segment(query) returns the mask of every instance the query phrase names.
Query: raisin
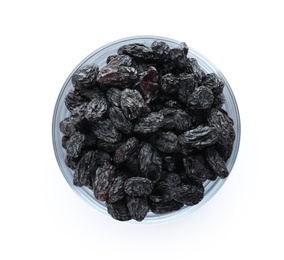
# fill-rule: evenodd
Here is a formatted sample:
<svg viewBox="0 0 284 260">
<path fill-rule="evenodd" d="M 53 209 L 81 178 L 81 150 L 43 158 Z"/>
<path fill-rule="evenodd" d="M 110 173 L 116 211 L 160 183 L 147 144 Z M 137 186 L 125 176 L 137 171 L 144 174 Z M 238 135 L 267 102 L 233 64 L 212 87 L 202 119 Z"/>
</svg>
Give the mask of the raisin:
<svg viewBox="0 0 284 260">
<path fill-rule="evenodd" d="M 125 201 L 123 200 L 118 201 L 113 203 L 107 203 L 107 210 L 111 217 L 117 220 L 122 221 L 127 221 L 131 219 L 131 217 L 127 206 Z"/>
<path fill-rule="evenodd" d="M 197 204 L 203 199 L 204 195 L 204 189 L 202 185 L 200 187 L 193 185 L 185 184 L 181 184 L 176 190 L 176 192 L 175 201 L 180 202 L 187 205 L 192 206 Z"/>
<path fill-rule="evenodd" d="M 144 117 L 143 117 L 139 119 L 138 120 L 134 127 L 134 132 L 146 134 L 147 133 L 151 133 L 155 132 L 163 125 L 163 121 L 164 117 L 162 113 L 157 112 L 153 112 Z"/>
<path fill-rule="evenodd" d="M 213 108 L 210 113 L 208 117 L 208 123 L 209 125 L 218 129 L 218 138 L 216 146 L 216 148 L 225 161 L 227 161 L 231 154 L 233 149 L 233 145 L 235 138 L 235 132 L 233 127 L 234 123 L 232 119 L 230 118 L 226 112 L 220 109 L 219 110 L 214 108 Z"/>
<path fill-rule="evenodd" d="M 114 126 L 120 131 L 126 134 L 130 134 L 133 128 L 133 124 L 127 119 L 122 111 L 119 107 L 111 107 L 109 110 L 109 116 Z"/>
<path fill-rule="evenodd" d="M 80 92 L 75 90 L 71 90 L 66 96 L 64 100 L 65 105 L 70 112 L 75 108 L 79 106 L 84 102 L 86 101 L 80 94 Z"/>
<path fill-rule="evenodd" d="M 121 92 L 123 91 L 117 88 L 110 88 L 106 93 L 107 100 L 111 103 L 111 105 L 115 106 L 120 107 L 121 101 Z"/>
<path fill-rule="evenodd" d="M 169 60 L 170 58 L 170 47 L 165 42 L 161 41 L 154 41 L 151 46 L 151 48 L 153 52 L 154 56 L 164 61 L 164 62 Z"/>
<path fill-rule="evenodd" d="M 69 137 L 76 132 L 77 132 L 77 127 L 80 122 L 80 118 L 78 117 L 71 116 L 67 117 L 60 122 L 59 127 L 60 131 L 65 135 L 69 136 Z"/>
<path fill-rule="evenodd" d="M 110 66 L 124 66 L 131 67 L 132 63 L 132 58 L 130 56 L 126 55 L 116 55 L 114 56 L 110 56 L 107 61 L 107 65 Z"/>
<path fill-rule="evenodd" d="M 158 88 L 159 84 L 158 86 L 159 75 L 155 67 L 151 66 L 147 69 L 147 70 L 145 74 L 140 80 L 140 87 L 141 93 L 143 97 L 145 102 L 148 103 L 153 100 L 157 97 L 159 92 Z"/>
<path fill-rule="evenodd" d="M 172 130 L 178 133 L 182 132 L 189 129 L 191 125 L 191 119 L 189 115 L 184 111 L 180 109 L 166 108 L 165 108 L 160 111 L 163 115 L 164 117 L 163 121 L 162 128 L 166 130 Z"/>
<path fill-rule="evenodd" d="M 183 163 L 185 170 L 185 174 L 186 172 L 187 176 L 195 180 L 201 182 L 205 182 L 203 181 L 207 180 L 210 175 L 210 170 L 207 165 L 202 155 L 191 155 L 193 156 L 188 156 L 183 159 Z"/>
<path fill-rule="evenodd" d="M 177 78 L 171 73 L 169 73 L 165 75 L 161 78 L 160 84 L 163 91 L 170 94 L 173 93 L 174 93 L 178 90 L 179 86 L 179 82 L 178 78 Z"/>
<path fill-rule="evenodd" d="M 94 194 L 96 198 L 97 199 L 101 201 L 106 201 L 108 198 L 108 193 L 113 181 L 114 181 L 116 168 L 114 166 L 107 162 L 105 162 L 104 165 L 97 168 L 95 174 L 94 182 L 93 184 Z"/>
<path fill-rule="evenodd" d="M 206 74 L 205 78 L 204 76 L 203 79 L 202 84 L 210 89 L 213 93 L 215 95 L 222 93 L 224 86 L 224 84 L 220 78 L 214 73 L 209 73 L 211 74 Z"/>
<path fill-rule="evenodd" d="M 216 143 L 218 139 L 218 130 L 214 127 L 200 125 L 194 129 L 185 132 L 178 137 L 180 145 L 187 145 L 194 148 L 201 149 L 207 146 L 208 146 L 212 145 Z"/>
<path fill-rule="evenodd" d="M 148 47 L 143 44 L 135 43 L 131 44 L 129 44 L 121 46 L 118 50 L 117 53 L 121 55 L 122 54 L 126 54 L 132 57 L 145 60 L 152 60 L 154 56 L 153 53 L 152 49 Z"/>
<path fill-rule="evenodd" d="M 97 79 L 97 81 L 101 84 L 115 86 L 125 87 L 129 85 L 135 80 L 137 79 L 137 72 L 133 67 L 121 66 L 107 66 L 103 68 L 102 68 L 98 74 Z"/>
<path fill-rule="evenodd" d="M 145 177 L 153 181 L 157 181 L 160 177 L 162 172 L 162 162 L 161 158 L 157 152 L 154 147 L 152 147 L 149 143 L 145 143 L 142 147 L 139 154 L 140 169 L 140 173 L 142 177 Z"/>
<path fill-rule="evenodd" d="M 154 188 L 152 193 L 149 197 L 152 201 L 157 202 L 168 202 L 172 200 L 175 197 L 176 189 L 181 183 L 181 179 L 179 175 L 175 173 L 164 173 L 160 179 L 160 180 L 155 183 Z"/>
<path fill-rule="evenodd" d="M 208 147 L 206 150 L 206 160 L 214 173 L 218 176 L 223 179 L 226 178 L 229 174 L 229 173 L 226 167 L 226 163 L 225 162 L 221 156 L 216 150 L 214 147 Z"/>
<path fill-rule="evenodd" d="M 140 116 L 143 111 L 143 109 L 145 105 L 143 98 L 139 91 L 138 91 L 134 89 L 129 89 L 127 88 L 123 90 L 121 94 L 121 107 L 123 112 L 127 119 L 132 120 Z"/>
<path fill-rule="evenodd" d="M 66 145 L 66 151 L 68 156 L 75 158 L 79 157 L 85 145 L 85 135 L 82 134 L 78 132 L 74 132 L 76 133 L 72 134 Z"/>
<path fill-rule="evenodd" d="M 155 134 L 152 142 L 155 147 L 159 150 L 165 153 L 171 153 L 178 152 L 179 149 L 178 144 L 178 138 L 174 133 L 170 132 L 161 132 L 161 131 L 156 134 Z"/>
<path fill-rule="evenodd" d="M 129 159 L 130 155 L 134 152 L 137 147 L 139 143 L 139 142 L 135 137 L 131 137 L 133 138 L 130 138 L 124 143 L 120 146 L 118 148 L 115 152 L 113 158 L 114 162 L 117 164 L 121 163 Z"/>
<path fill-rule="evenodd" d="M 169 201 L 165 202 L 154 202 L 150 200 L 149 201 L 149 205 L 152 212 L 156 214 L 164 214 L 179 210 L 180 209 L 184 206 L 184 204 L 180 202 L 178 202 L 174 200 Z"/>
<path fill-rule="evenodd" d="M 91 179 L 93 175 L 94 177 L 97 166 L 96 161 L 96 153 L 93 151 L 89 151 L 88 153 L 84 154 L 84 155 L 80 160 L 74 172 L 73 182 L 74 184 L 75 185 L 80 187 L 85 185 L 85 186 L 89 184 L 91 180 Z"/>
<path fill-rule="evenodd" d="M 97 95 L 95 95 L 91 101 L 88 104 L 85 109 L 84 114 L 85 118 L 91 121 L 95 121 L 103 116 L 104 113 L 106 113 L 108 107 L 107 106 L 107 102 L 105 98 L 101 96 Z"/>
<path fill-rule="evenodd" d="M 153 185 L 152 181 L 146 178 L 140 177 L 133 177 L 128 179 L 127 179 L 124 184 L 124 189 L 127 194 L 133 197 L 141 196 L 145 196 L 149 195 L 152 191 L 153 189 Z"/>
<path fill-rule="evenodd" d="M 88 64 L 79 69 L 73 74 L 72 79 L 72 83 L 74 87 L 74 88 L 79 90 L 82 88 L 89 88 L 94 86 L 95 85 L 97 76 L 99 72 L 99 69 L 97 65 L 93 63 L 92 64 Z"/>
<path fill-rule="evenodd" d="M 127 178 L 123 176 L 119 176 L 115 178 L 112 183 L 108 193 L 108 197 L 107 202 L 109 203 L 113 203 L 123 199 L 125 195 L 124 188 L 124 183 L 126 179 Z"/>
<path fill-rule="evenodd" d="M 195 88 L 195 89 L 192 93 L 188 98 L 187 101 L 187 105 L 192 108 L 197 109 L 207 109 L 211 107 L 213 103 L 214 99 L 214 97 L 212 91 L 208 88 L 204 86 L 202 86 Z"/>
<path fill-rule="evenodd" d="M 93 124 L 92 126 L 92 130 L 97 137 L 97 138 L 107 142 L 111 142 L 114 143 L 120 141 L 122 136 L 115 127 L 110 119 L 106 119 L 104 120 L 98 121 Z"/>
<path fill-rule="evenodd" d="M 145 218 L 150 208 L 148 204 L 147 199 L 144 197 L 127 197 L 127 207 L 129 211 L 129 213 L 132 219 L 133 219 L 140 222 L 141 221 Z"/>
</svg>

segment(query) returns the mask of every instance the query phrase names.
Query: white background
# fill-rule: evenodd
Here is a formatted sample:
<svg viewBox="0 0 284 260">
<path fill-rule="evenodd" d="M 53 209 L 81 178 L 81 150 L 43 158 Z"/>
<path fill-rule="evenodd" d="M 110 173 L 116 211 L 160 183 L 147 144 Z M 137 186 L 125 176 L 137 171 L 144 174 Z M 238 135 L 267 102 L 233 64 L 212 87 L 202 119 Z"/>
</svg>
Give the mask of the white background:
<svg viewBox="0 0 284 260">
<path fill-rule="evenodd" d="M 182 257 L 186 259 L 268 259 L 284 259 L 283 244 L 284 223 L 282 182 L 283 178 L 283 66 L 284 52 L 283 27 L 284 21 L 282 1 L 270 0 L 246 1 L 187 1 L 113 1 L 109 0 L 97 1 L 0 1 L 0 75 L 1 137 L 0 150 L 1 154 L 0 221 L 0 259 L 82 259 L 103 257 L 107 259 L 166 259 Z M 224 186 L 207 204 L 192 214 L 172 222 L 158 225 L 129 224 L 112 220 L 93 209 L 73 192 L 61 174 L 54 155 L 51 136 L 52 114 L 58 94 L 66 78 L 82 59 L 101 46 L 111 41 L 134 35 L 159 35 L 185 42 L 205 55 L 222 71 L 232 87 L 240 109 L 242 128 L 241 144 L 237 161 L 231 174 Z"/>
</svg>

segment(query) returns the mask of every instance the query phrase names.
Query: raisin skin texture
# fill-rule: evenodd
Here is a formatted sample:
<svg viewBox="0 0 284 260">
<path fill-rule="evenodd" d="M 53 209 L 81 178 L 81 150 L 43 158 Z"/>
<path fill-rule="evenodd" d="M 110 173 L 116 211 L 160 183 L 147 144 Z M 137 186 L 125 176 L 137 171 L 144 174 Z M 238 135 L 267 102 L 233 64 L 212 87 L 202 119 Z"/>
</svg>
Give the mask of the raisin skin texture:
<svg viewBox="0 0 284 260">
<path fill-rule="evenodd" d="M 152 181 L 146 178 L 140 177 L 133 177 L 128 179 L 127 179 L 124 184 L 124 189 L 127 194 L 133 197 L 138 197 L 145 196 L 149 195 L 152 191 L 153 189 L 153 185 Z"/>
<path fill-rule="evenodd" d="M 120 221 L 127 221 L 131 219 L 131 217 L 127 206 L 125 201 L 123 200 L 118 201 L 113 203 L 107 203 L 107 210 L 108 212 L 111 216 L 113 218 Z"/>
<path fill-rule="evenodd" d="M 198 204 L 203 198 L 204 196 L 204 190 L 203 186 L 198 187 L 198 186 L 191 185 L 187 184 L 183 184 L 176 189 L 176 196 L 175 200 L 184 204 L 191 206 Z"/>
<path fill-rule="evenodd" d="M 226 167 L 226 163 L 225 162 L 219 153 L 213 148 L 215 147 L 208 147 L 206 150 L 206 159 L 213 172 L 218 176 L 223 179 L 227 177 L 228 177 L 229 173 Z"/>
<path fill-rule="evenodd" d="M 210 146 L 216 143 L 218 139 L 218 132 L 216 128 L 207 126 L 205 126 L 201 125 L 196 128 L 185 132 L 179 136 L 179 144 L 199 149 L 201 149 L 207 146 Z"/>
<path fill-rule="evenodd" d="M 127 207 L 129 211 L 129 213 L 132 218 L 133 219 L 140 222 L 145 218 L 150 208 L 148 204 L 147 199 L 144 197 L 132 197 L 128 196 L 127 199 Z"/>
<path fill-rule="evenodd" d="M 139 133 L 145 134 L 150 133 L 156 132 L 163 124 L 163 121 L 164 117 L 162 113 L 156 112 L 152 112 L 146 116 L 139 119 L 138 120 L 134 127 L 134 132 Z"/>
<path fill-rule="evenodd" d="M 98 76 L 99 69 L 97 65 L 93 63 L 94 64 L 89 64 L 85 65 L 81 68 L 76 71 L 72 77 L 72 83 L 74 87 L 74 88 L 79 90 L 82 88 L 89 88 L 94 86 L 96 82 L 97 74 Z"/>
<path fill-rule="evenodd" d="M 174 133 L 170 132 L 163 132 L 159 131 L 158 133 L 154 135 L 153 139 L 151 142 L 157 149 L 165 153 L 171 153 L 178 152 L 179 150 L 178 138 Z"/>
<path fill-rule="evenodd" d="M 185 170 L 185 172 L 188 177 L 193 179 L 199 182 L 203 182 L 207 180 L 209 178 L 210 174 L 210 169 L 209 169 L 203 156 L 201 155 L 191 155 L 193 156 L 188 156 L 184 158 L 183 159 L 183 163 Z"/>
<path fill-rule="evenodd" d="M 117 86 L 124 87 L 130 85 L 137 77 L 137 72 L 134 68 L 125 66 L 107 66 L 103 68 L 102 68 L 98 74 L 97 79 L 97 80 L 100 84 L 113 86 Z"/>
<path fill-rule="evenodd" d="M 144 177 L 149 179 L 153 181 L 157 181 L 161 177 L 162 169 L 162 160 L 161 158 L 154 147 L 152 147 L 149 143 L 145 143 L 142 147 L 139 154 L 140 173 L 141 177 Z"/>
<path fill-rule="evenodd" d="M 180 202 L 173 200 L 166 202 L 154 202 L 150 200 L 149 201 L 149 205 L 152 212 L 156 214 L 164 214 L 179 210 L 180 209 L 184 206 L 184 204 Z"/>
<path fill-rule="evenodd" d="M 115 127 L 110 119 L 105 119 L 107 120 L 103 120 L 95 122 L 92 126 L 92 130 L 97 137 L 99 139 L 104 140 L 102 141 L 113 143 L 118 142 L 121 140 L 122 136 Z"/>
<path fill-rule="evenodd" d="M 129 89 L 127 88 L 123 90 L 121 94 L 121 107 L 124 114 L 127 119 L 132 120 L 140 116 L 143 111 L 145 104 L 142 96 L 139 91 L 138 91 L 134 89 Z"/>
<path fill-rule="evenodd" d="M 123 176 L 119 176 L 115 178 L 110 188 L 108 193 L 108 197 L 107 202 L 109 203 L 113 203 L 123 199 L 125 195 L 124 188 L 124 183 L 126 179 L 127 178 Z"/>
<path fill-rule="evenodd" d="M 201 87 L 196 88 L 188 98 L 187 103 L 188 106 L 194 109 L 207 109 L 211 108 L 212 105 L 214 100 L 213 92 L 208 88 L 204 86 L 199 86 Z"/>
<path fill-rule="evenodd" d="M 95 95 L 91 101 L 88 104 L 85 109 L 84 114 L 85 118 L 90 121 L 95 121 L 102 117 L 107 110 L 108 106 L 107 107 L 107 102 L 105 98 L 101 96 L 97 95 Z"/>
<path fill-rule="evenodd" d="M 101 166 L 96 169 L 94 181 L 93 185 L 95 198 L 98 200 L 102 201 L 106 201 L 108 198 L 108 193 L 113 181 L 114 181 L 116 169 L 114 166 L 107 162 L 105 162 L 103 166 Z"/>
<path fill-rule="evenodd" d="M 131 44 L 129 44 L 122 46 L 118 49 L 117 53 L 121 55 L 122 54 L 126 54 L 132 57 L 145 60 L 152 60 L 154 56 L 152 51 L 151 48 L 148 47 L 143 44 L 135 43 Z"/>
<path fill-rule="evenodd" d="M 137 138 L 133 137 L 131 137 L 116 150 L 114 154 L 113 159 L 114 163 L 119 164 L 126 161 L 130 156 L 135 151 L 138 146 L 139 142 Z"/>
<path fill-rule="evenodd" d="M 96 161 L 96 153 L 93 151 L 89 151 L 88 153 L 84 154 L 84 155 L 80 160 L 74 172 L 73 183 L 75 185 L 79 187 L 86 186 L 88 186 L 92 181 L 92 177 L 93 175 L 94 177 L 97 166 Z"/>
<path fill-rule="evenodd" d="M 225 161 L 227 161 L 232 153 L 234 140 L 235 140 L 235 132 L 233 126 L 233 121 L 226 113 L 221 110 L 220 110 L 213 108 L 210 113 L 208 117 L 208 124 L 218 129 L 219 135 L 218 142 L 217 140 L 216 148 Z"/>
<path fill-rule="evenodd" d="M 133 128 L 133 124 L 127 119 L 122 111 L 119 107 L 111 107 L 109 110 L 109 115 L 110 119 L 116 128 L 120 131 L 126 134 L 130 134 L 132 132 Z"/>
</svg>

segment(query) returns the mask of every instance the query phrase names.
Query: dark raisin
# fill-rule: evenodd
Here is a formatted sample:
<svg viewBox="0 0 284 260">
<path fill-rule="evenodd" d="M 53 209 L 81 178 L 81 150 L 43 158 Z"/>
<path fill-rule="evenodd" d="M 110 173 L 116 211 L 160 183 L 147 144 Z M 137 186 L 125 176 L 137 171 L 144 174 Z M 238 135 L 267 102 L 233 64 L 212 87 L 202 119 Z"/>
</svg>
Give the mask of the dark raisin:
<svg viewBox="0 0 284 260">
<path fill-rule="evenodd" d="M 179 149 L 178 144 L 178 138 L 174 133 L 170 132 L 163 132 L 159 131 L 158 133 L 154 135 L 152 142 L 153 145 L 159 150 L 165 153 L 171 153 L 178 152 Z"/>
<path fill-rule="evenodd" d="M 178 78 L 173 75 L 172 73 L 168 73 L 161 78 L 160 83 L 161 87 L 164 92 L 169 93 L 169 94 L 174 93 L 178 90 L 179 86 L 179 82 Z"/>
<path fill-rule="evenodd" d="M 223 179 L 227 177 L 229 174 L 229 173 L 226 167 L 226 163 L 225 162 L 221 156 L 216 150 L 214 147 L 208 147 L 206 150 L 206 160 L 208 163 L 213 172 L 218 176 Z"/>
<path fill-rule="evenodd" d="M 198 204 L 203 198 L 204 196 L 204 189 L 202 185 L 201 186 L 197 186 L 188 184 L 181 184 L 176 190 L 175 200 L 184 204 L 191 206 Z"/>
<path fill-rule="evenodd" d="M 120 221 L 127 221 L 131 219 L 131 217 L 127 206 L 125 201 L 123 200 L 118 201 L 113 203 L 107 203 L 107 210 L 108 212 L 111 216 L 113 218 Z"/>
<path fill-rule="evenodd" d="M 232 119 L 230 118 L 226 112 L 220 109 L 219 110 L 214 108 L 213 108 L 210 113 L 207 120 L 209 125 L 218 129 L 218 138 L 216 146 L 216 148 L 226 162 L 229 158 L 232 152 L 235 138 L 235 132 L 233 127 L 234 123 Z"/>
<path fill-rule="evenodd" d="M 152 181 L 146 178 L 140 177 L 133 177 L 128 179 L 127 179 L 124 184 L 124 189 L 127 194 L 134 197 L 141 196 L 145 196 L 149 195 L 152 191 L 153 189 L 153 185 Z"/>
<path fill-rule="evenodd" d="M 194 129 L 185 132 L 178 137 L 180 145 L 187 145 L 194 148 L 201 149 L 207 146 L 208 146 L 212 145 L 216 143 L 218 139 L 218 130 L 214 127 L 200 125 Z"/>
<path fill-rule="evenodd" d="M 121 66 L 107 66 L 103 68 L 102 68 L 98 74 L 97 80 L 100 84 L 107 85 L 125 87 L 129 85 L 136 79 L 137 79 L 137 72 L 133 67 Z"/>
<path fill-rule="evenodd" d="M 114 106 L 120 107 L 121 101 L 121 92 L 123 91 L 117 88 L 110 88 L 106 93 L 107 100 Z"/>
<path fill-rule="evenodd" d="M 114 166 L 107 162 L 105 162 L 104 165 L 97 168 L 95 174 L 94 182 L 93 184 L 94 194 L 96 198 L 97 199 L 101 201 L 106 201 L 108 198 L 108 193 L 113 181 L 114 181 L 116 168 Z"/>
<path fill-rule="evenodd" d="M 150 60 L 154 57 L 152 49 L 143 44 L 135 43 L 131 44 L 129 44 L 121 46 L 118 50 L 118 54 L 126 54 L 132 57 L 145 60 Z"/>
<path fill-rule="evenodd" d="M 164 117 L 162 113 L 158 112 L 153 112 L 149 114 L 148 115 L 137 120 L 137 122 L 134 127 L 134 132 L 146 134 L 147 133 L 151 133 L 155 132 L 163 125 L 163 121 Z"/>
<path fill-rule="evenodd" d="M 208 88 L 204 86 L 202 86 L 195 88 L 195 89 L 192 93 L 188 98 L 187 101 L 187 105 L 190 107 L 194 109 L 207 109 L 211 107 L 213 103 L 214 99 L 214 97 L 212 91 Z"/>
<path fill-rule="evenodd" d="M 182 132 L 189 129 L 191 125 L 191 119 L 189 115 L 184 111 L 180 109 L 166 108 L 165 108 L 160 111 L 163 115 L 164 117 L 163 121 L 162 128 L 168 130 L 172 130 L 178 133 Z"/>
<path fill-rule="evenodd" d="M 66 149 L 67 155 L 71 157 L 76 158 L 80 156 L 81 152 L 85 145 L 85 135 L 82 134 L 78 132 L 74 132 L 76 133 L 72 134 L 66 145 Z"/>
<path fill-rule="evenodd" d="M 207 180 L 210 175 L 210 170 L 207 165 L 202 155 L 191 155 L 193 156 L 188 156 L 183 159 L 183 163 L 185 170 L 185 174 L 186 172 L 187 176 L 195 180 L 201 182 L 205 182 L 203 181 Z"/>
<path fill-rule="evenodd" d="M 106 99 L 104 97 L 97 95 L 95 95 L 91 101 L 88 104 L 85 109 L 84 114 L 85 118 L 91 121 L 95 121 L 100 118 L 101 118 L 104 113 L 106 113 L 107 109 L 108 108 Z"/>
<path fill-rule="evenodd" d="M 132 63 L 132 58 L 130 56 L 126 55 L 114 55 L 116 56 L 111 56 L 108 58 L 107 65 L 110 66 L 124 66 L 131 67 Z"/>
<path fill-rule="evenodd" d="M 166 61 L 170 59 L 170 47 L 165 42 L 161 41 L 154 41 L 151 46 L 154 56 L 160 59 L 165 62 Z"/>
<path fill-rule="evenodd" d="M 146 216 L 150 208 L 148 204 L 147 199 L 144 197 L 132 197 L 128 196 L 127 199 L 127 207 L 129 211 L 129 213 L 132 218 L 133 219 L 137 221 L 142 221 Z"/>
<path fill-rule="evenodd" d="M 111 107 L 109 110 L 109 116 L 112 122 L 117 129 L 122 132 L 126 134 L 130 134 L 133 128 L 133 126 L 132 122 L 127 119 L 122 111 L 119 107 Z"/>
<path fill-rule="evenodd" d="M 98 121 L 93 124 L 92 126 L 92 130 L 97 137 L 97 138 L 107 142 L 111 142 L 114 143 L 120 141 L 122 136 L 115 127 L 110 119 L 106 119 L 104 120 Z"/>
<path fill-rule="evenodd" d="M 139 91 L 138 91 L 134 89 L 129 89 L 127 88 L 123 90 L 121 94 L 121 107 L 124 114 L 129 120 L 132 120 L 140 116 L 143 111 L 145 104 L 142 96 Z"/>
<path fill-rule="evenodd" d="M 135 137 L 131 137 L 133 138 L 130 138 L 124 143 L 120 146 L 116 150 L 113 157 L 114 163 L 118 164 L 123 162 L 129 159 L 130 155 L 135 151 L 138 146 L 139 142 Z"/>
<path fill-rule="evenodd" d="M 75 89 L 88 88 L 92 87 L 95 85 L 97 76 L 99 71 L 99 69 L 97 65 L 93 63 L 92 64 L 88 64 L 79 69 L 73 74 L 72 79 L 72 83 Z"/>
<path fill-rule="evenodd" d="M 140 169 L 140 173 L 142 177 L 145 177 L 153 181 L 157 181 L 160 177 L 162 172 L 162 162 L 161 158 L 157 152 L 154 147 L 152 147 L 149 143 L 145 143 L 142 147 L 139 154 Z"/>
<path fill-rule="evenodd" d="M 179 210 L 180 209 L 184 206 L 184 204 L 180 202 L 178 202 L 174 200 L 169 201 L 165 202 L 154 202 L 150 200 L 149 201 L 149 205 L 152 212 L 156 214 L 164 214 Z"/>
<path fill-rule="evenodd" d="M 96 159 L 96 153 L 93 151 L 89 151 L 88 153 L 84 154 L 77 165 L 77 166 L 74 172 L 73 183 L 75 185 L 80 187 L 85 185 L 85 186 L 89 184 L 92 179 L 92 175 L 93 177 L 97 168 Z"/>
<path fill-rule="evenodd" d="M 108 193 L 108 197 L 107 202 L 109 203 L 113 203 L 118 201 L 124 198 L 125 194 L 124 189 L 124 183 L 126 179 L 127 178 L 123 176 L 119 176 L 115 178 L 112 183 Z"/>
</svg>

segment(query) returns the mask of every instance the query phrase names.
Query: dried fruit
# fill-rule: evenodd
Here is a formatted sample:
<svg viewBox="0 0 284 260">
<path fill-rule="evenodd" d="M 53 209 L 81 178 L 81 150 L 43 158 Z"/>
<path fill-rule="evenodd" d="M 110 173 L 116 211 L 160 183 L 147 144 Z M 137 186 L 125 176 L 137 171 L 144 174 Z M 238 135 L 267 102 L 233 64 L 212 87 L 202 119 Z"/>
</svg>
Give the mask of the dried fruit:
<svg viewBox="0 0 284 260">
<path fill-rule="evenodd" d="M 106 65 L 100 69 L 95 63 L 85 65 L 76 71 L 70 80 L 73 86 L 64 99 L 66 107 L 70 113 L 59 124 L 59 129 L 62 134 L 61 144 L 65 151 L 65 164 L 74 172 L 73 181 L 74 185 L 91 189 L 96 199 L 105 203 L 109 214 L 115 219 L 121 221 L 135 220 L 142 221 L 150 210 L 155 214 L 164 214 L 179 210 L 184 206 L 192 206 L 198 204 L 204 197 L 204 183 L 229 176 L 226 163 L 232 153 L 235 137 L 234 122 L 222 108 L 226 98 L 223 93 L 224 83 L 215 73 L 205 73 L 199 65 L 196 59 L 191 58 L 188 46 L 184 43 L 172 48 L 164 41 L 155 41 L 149 46 L 139 43 L 125 44 L 106 59 Z"/>
<path fill-rule="evenodd" d="M 101 201 L 106 201 L 108 198 L 108 193 L 114 180 L 115 176 L 116 168 L 108 162 L 106 162 L 101 166 L 96 169 L 93 186 L 94 192 L 95 198 Z"/>
<path fill-rule="evenodd" d="M 137 197 L 146 196 L 150 194 L 152 192 L 153 188 L 153 183 L 149 179 L 141 177 L 134 177 L 127 179 L 124 184 L 124 189 L 127 194 L 133 197 Z"/>
<path fill-rule="evenodd" d="M 152 147 L 149 143 L 145 143 L 142 147 L 139 154 L 140 174 L 143 177 L 145 177 L 153 181 L 157 181 L 160 178 L 162 170 L 162 162 L 161 158 L 154 147 Z"/>
</svg>

